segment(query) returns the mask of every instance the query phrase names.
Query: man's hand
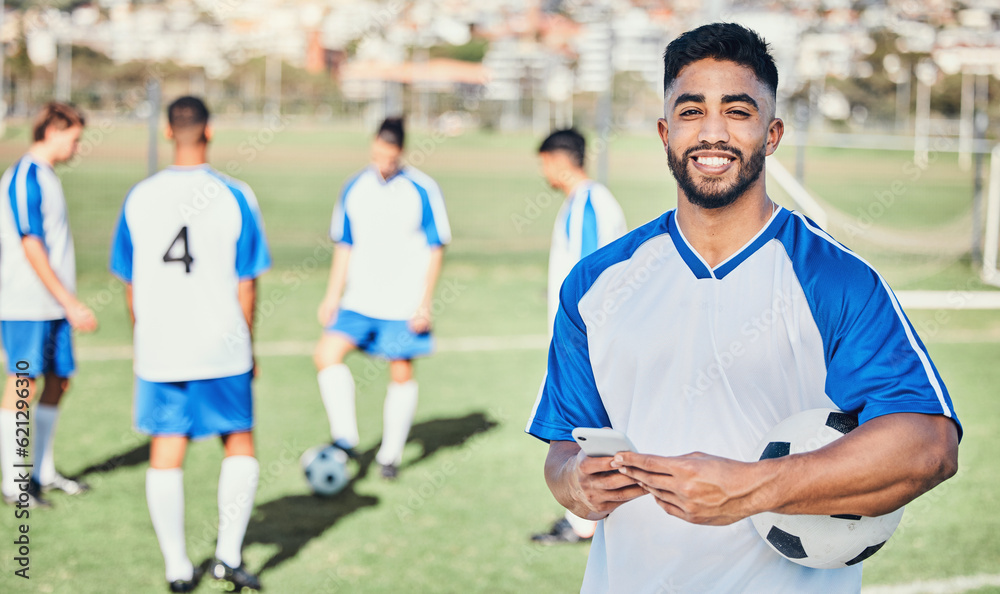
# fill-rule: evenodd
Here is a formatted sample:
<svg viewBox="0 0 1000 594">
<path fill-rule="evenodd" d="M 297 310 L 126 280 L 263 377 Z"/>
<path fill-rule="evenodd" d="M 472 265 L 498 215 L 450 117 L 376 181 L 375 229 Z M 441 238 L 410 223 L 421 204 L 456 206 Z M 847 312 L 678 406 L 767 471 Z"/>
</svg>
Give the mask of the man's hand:
<svg viewBox="0 0 1000 594">
<path fill-rule="evenodd" d="M 621 505 L 647 493 L 635 481 L 610 466 L 611 457 L 588 457 L 574 441 L 552 441 L 550 445 L 545 467 L 546 481 L 557 501 L 576 515 L 592 520 L 598 520 L 604 518 Z"/>
<path fill-rule="evenodd" d="M 408 321 L 408 325 L 411 331 L 417 334 L 421 334 L 430 331 L 432 324 L 432 316 L 430 306 L 426 305 L 421 305 L 417 310 L 413 317 Z"/>
<path fill-rule="evenodd" d="M 325 297 L 319 306 L 317 313 L 317 318 L 321 326 L 325 328 L 332 324 L 336 319 L 336 315 L 339 310 L 339 298 L 335 298 Z"/>
<path fill-rule="evenodd" d="M 754 509 L 751 495 L 759 485 L 760 480 L 750 464 L 700 453 L 694 453 L 676 457 L 666 457 L 625 452 L 620 452 L 611 461 L 609 465 L 636 482 L 644 490 L 654 496 L 657 504 L 669 514 L 695 524 L 714 525 L 728 525 L 765 510 Z"/>
<path fill-rule="evenodd" d="M 92 332 L 96 330 L 98 326 L 97 318 L 91 309 L 77 300 L 74 300 L 65 306 L 66 317 L 72 328 L 80 332 Z"/>
</svg>

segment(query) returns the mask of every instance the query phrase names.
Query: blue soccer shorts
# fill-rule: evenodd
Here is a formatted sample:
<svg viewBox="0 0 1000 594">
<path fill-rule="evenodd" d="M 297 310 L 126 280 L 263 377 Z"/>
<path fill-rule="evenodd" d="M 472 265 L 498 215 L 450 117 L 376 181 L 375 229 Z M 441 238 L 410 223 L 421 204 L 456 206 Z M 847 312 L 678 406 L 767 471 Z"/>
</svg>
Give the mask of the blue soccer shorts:
<svg viewBox="0 0 1000 594">
<path fill-rule="evenodd" d="M 151 382 L 137 377 L 135 385 L 134 419 L 136 430 L 154 436 L 185 436 L 192 439 L 248 431 L 253 427 L 252 380 L 253 375 L 251 371 L 244 374 L 220 378 L 175 382 Z"/>
<path fill-rule="evenodd" d="M 71 327 L 66 319 L 41 321 L 0 321 L 0 330 L 7 359 L 7 369 L 9 374 L 22 373 L 32 378 L 50 373 L 63 378 L 71 377 L 75 371 L 75 363 L 73 351 Z M 22 361 L 28 364 L 26 368 L 23 363 L 20 368 L 16 365 Z"/>
<path fill-rule="evenodd" d="M 433 350 L 433 340 L 430 332 L 416 333 L 411 330 L 406 320 L 385 320 L 369 317 L 350 310 L 340 310 L 334 323 L 326 328 L 327 332 L 339 333 L 345 336 L 361 350 L 369 354 L 383 357 L 390 360 L 408 360 L 416 357 L 430 354 Z"/>
</svg>

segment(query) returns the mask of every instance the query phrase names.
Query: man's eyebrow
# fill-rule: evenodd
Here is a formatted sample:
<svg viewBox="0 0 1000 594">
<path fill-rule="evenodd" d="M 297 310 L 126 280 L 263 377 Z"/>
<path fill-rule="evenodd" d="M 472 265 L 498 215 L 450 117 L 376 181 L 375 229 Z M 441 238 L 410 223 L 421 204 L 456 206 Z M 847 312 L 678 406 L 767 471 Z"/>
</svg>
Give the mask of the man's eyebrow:
<svg viewBox="0 0 1000 594">
<path fill-rule="evenodd" d="M 753 108 L 759 111 L 759 107 L 756 101 L 749 95 L 745 93 L 739 93 L 741 94 L 729 95 L 722 95 L 722 103 L 725 104 L 740 102 L 747 103 L 753 106 Z"/>
<path fill-rule="evenodd" d="M 688 102 L 701 103 L 705 103 L 705 98 L 704 94 L 683 93 L 677 97 L 674 103 L 675 108 L 679 104 Z"/>
</svg>

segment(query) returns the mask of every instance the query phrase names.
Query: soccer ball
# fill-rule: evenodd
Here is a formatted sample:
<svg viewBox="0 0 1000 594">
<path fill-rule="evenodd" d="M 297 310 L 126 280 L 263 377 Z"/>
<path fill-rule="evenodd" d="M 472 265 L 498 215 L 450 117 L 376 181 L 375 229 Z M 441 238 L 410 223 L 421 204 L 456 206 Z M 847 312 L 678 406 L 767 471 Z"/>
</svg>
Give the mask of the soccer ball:
<svg viewBox="0 0 1000 594">
<path fill-rule="evenodd" d="M 307 481 L 315 494 L 328 497 L 336 495 L 346 487 L 350 480 L 347 466 L 348 456 L 345 451 L 330 444 L 326 444 L 310 448 L 302 455 L 300 461 Z"/>
<path fill-rule="evenodd" d="M 789 515 L 767 512 L 750 517 L 757 531 L 772 549 L 790 561 L 813 568 L 843 568 L 862 562 L 880 549 L 892 535 L 903 515 L 903 507 L 893 512 L 877 517 L 865 517 L 858 515 Z M 753 458 L 760 460 L 817 450 L 858 427 L 856 416 L 833 409 L 812 409 L 793 415 L 772 428 L 764 437 Z"/>
</svg>

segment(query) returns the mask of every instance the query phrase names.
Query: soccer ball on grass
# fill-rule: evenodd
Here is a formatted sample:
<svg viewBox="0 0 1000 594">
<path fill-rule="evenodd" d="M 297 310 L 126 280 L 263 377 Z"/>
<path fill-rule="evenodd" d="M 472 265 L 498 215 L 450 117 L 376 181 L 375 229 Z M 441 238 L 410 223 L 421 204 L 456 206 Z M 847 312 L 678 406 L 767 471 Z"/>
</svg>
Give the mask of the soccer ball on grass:
<svg viewBox="0 0 1000 594">
<path fill-rule="evenodd" d="M 315 495 L 329 497 L 334 496 L 343 490 L 349 482 L 350 478 L 347 466 L 348 456 L 344 450 L 329 444 L 311 447 L 301 456 L 300 460 L 306 479 Z"/>
</svg>

